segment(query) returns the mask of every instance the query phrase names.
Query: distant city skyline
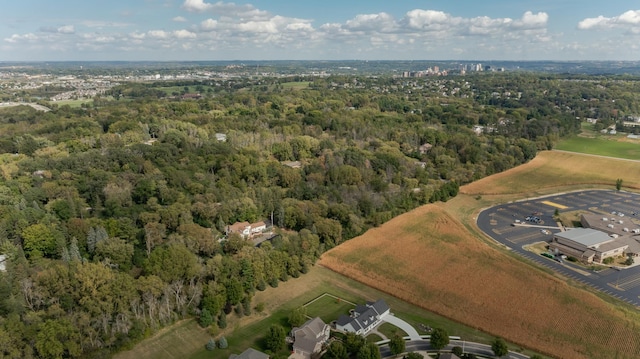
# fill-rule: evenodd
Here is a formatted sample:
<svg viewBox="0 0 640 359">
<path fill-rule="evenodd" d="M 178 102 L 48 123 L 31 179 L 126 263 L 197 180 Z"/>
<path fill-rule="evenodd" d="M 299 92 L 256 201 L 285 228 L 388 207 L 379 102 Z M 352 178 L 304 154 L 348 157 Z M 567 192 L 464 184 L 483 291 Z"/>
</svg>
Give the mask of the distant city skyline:
<svg viewBox="0 0 640 359">
<path fill-rule="evenodd" d="M 229 60 L 507 60 L 511 61 L 640 60 L 640 9 L 640 4 L 627 1 L 562 0 L 428 1 L 394 0 L 347 1 L 287 0 L 221 1 L 195 0 L 58 0 L 23 0 L 6 2 L 0 5 L 0 61 L 178 61 Z"/>
</svg>

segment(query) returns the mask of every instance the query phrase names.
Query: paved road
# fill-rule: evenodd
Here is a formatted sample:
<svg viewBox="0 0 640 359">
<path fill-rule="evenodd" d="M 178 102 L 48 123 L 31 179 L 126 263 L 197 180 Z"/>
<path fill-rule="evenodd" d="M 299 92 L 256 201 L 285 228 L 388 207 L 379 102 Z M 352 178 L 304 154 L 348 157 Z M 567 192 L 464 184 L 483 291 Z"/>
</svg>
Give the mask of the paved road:
<svg viewBox="0 0 640 359">
<path fill-rule="evenodd" d="M 464 353 L 472 353 L 480 356 L 493 358 L 494 356 L 490 345 L 464 341 L 454 340 L 450 340 L 450 344 L 441 351 L 446 352 L 451 351 L 453 347 L 458 346 L 464 348 Z M 421 351 L 436 352 L 431 346 L 429 340 L 413 340 L 406 342 L 405 349 L 406 352 L 414 352 Z M 528 359 L 528 356 L 520 353 L 510 351 L 508 355 L 501 358 L 520 359 Z M 381 358 L 386 358 L 393 357 L 387 344 L 380 347 Z"/>
<path fill-rule="evenodd" d="M 604 293 L 640 308 L 640 266 L 636 266 L 619 271 L 611 268 L 596 272 L 590 271 L 566 261 L 562 263 L 541 256 L 523 249 L 524 246 L 537 242 L 551 240 L 551 234 L 542 234 L 542 228 L 554 233 L 561 230 L 552 218 L 557 207 L 560 212 L 579 210 L 599 214 L 608 214 L 613 211 L 626 213 L 625 221 L 633 222 L 640 227 L 640 216 L 631 216 L 635 212 L 640 212 L 640 195 L 623 191 L 603 190 L 590 190 L 566 193 L 502 204 L 482 211 L 477 218 L 478 227 L 490 237 L 521 255 L 541 265 L 583 284 L 590 286 Z M 533 224 L 524 220 L 527 216 L 531 216 L 534 212 L 540 219 L 540 223 Z M 516 219 L 525 223 L 524 225 L 512 226 Z M 559 208 L 553 204 L 565 207 Z"/>
</svg>

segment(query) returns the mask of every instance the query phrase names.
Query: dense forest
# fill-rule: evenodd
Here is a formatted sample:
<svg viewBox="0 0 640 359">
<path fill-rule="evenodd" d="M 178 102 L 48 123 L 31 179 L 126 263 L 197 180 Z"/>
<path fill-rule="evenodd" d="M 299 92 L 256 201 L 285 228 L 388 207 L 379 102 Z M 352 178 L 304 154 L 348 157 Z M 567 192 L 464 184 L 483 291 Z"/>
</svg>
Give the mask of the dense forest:
<svg viewBox="0 0 640 359">
<path fill-rule="evenodd" d="M 636 81 L 604 78 L 571 79 L 530 74 L 498 74 L 485 76 L 414 78 L 336 76 L 319 78 L 221 80 L 204 83 L 127 83 L 78 108 L 47 103 L 54 110 L 44 113 L 25 106 L 0 109 L 0 253 L 6 257 L 6 271 L 0 273 L 0 357 L 19 358 L 108 357 L 112 352 L 126 348 L 158 329 L 181 318 L 196 316 L 203 325 L 225 326 L 227 315 L 251 315 L 253 293 L 304 274 L 324 251 L 419 205 L 455 197 L 459 186 L 532 160 L 539 150 L 551 149 L 559 138 L 579 132 L 580 118 L 595 117 L 606 127 L 624 116 L 640 114 Z M 259 245 L 227 230 L 232 223 L 245 222 L 266 221 L 274 235 Z"/>
</svg>

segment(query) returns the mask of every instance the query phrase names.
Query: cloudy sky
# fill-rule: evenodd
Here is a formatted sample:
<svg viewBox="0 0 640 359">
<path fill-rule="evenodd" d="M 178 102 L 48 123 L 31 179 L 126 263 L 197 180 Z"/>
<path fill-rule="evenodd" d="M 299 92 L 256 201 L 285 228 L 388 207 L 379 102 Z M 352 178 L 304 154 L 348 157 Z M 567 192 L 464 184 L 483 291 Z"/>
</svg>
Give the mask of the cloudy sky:
<svg viewBox="0 0 640 359">
<path fill-rule="evenodd" d="M 368 0 L 238 0 L 233 2 L 212 0 L 4 0 L 0 5 L 0 61 L 113 60 L 338 60 L 640 60 L 640 2 L 627 0 Z"/>
</svg>

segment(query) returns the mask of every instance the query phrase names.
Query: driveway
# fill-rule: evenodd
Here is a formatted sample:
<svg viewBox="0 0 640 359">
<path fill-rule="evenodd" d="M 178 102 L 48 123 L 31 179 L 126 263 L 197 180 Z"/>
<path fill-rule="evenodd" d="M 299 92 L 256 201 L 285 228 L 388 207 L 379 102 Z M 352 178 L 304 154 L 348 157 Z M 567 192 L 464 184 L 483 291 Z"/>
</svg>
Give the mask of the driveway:
<svg viewBox="0 0 640 359">
<path fill-rule="evenodd" d="M 382 321 L 389 323 L 405 331 L 410 338 L 410 340 L 421 340 L 419 333 L 408 323 L 401 319 L 396 317 L 391 313 L 389 313 L 381 318 Z"/>
</svg>

